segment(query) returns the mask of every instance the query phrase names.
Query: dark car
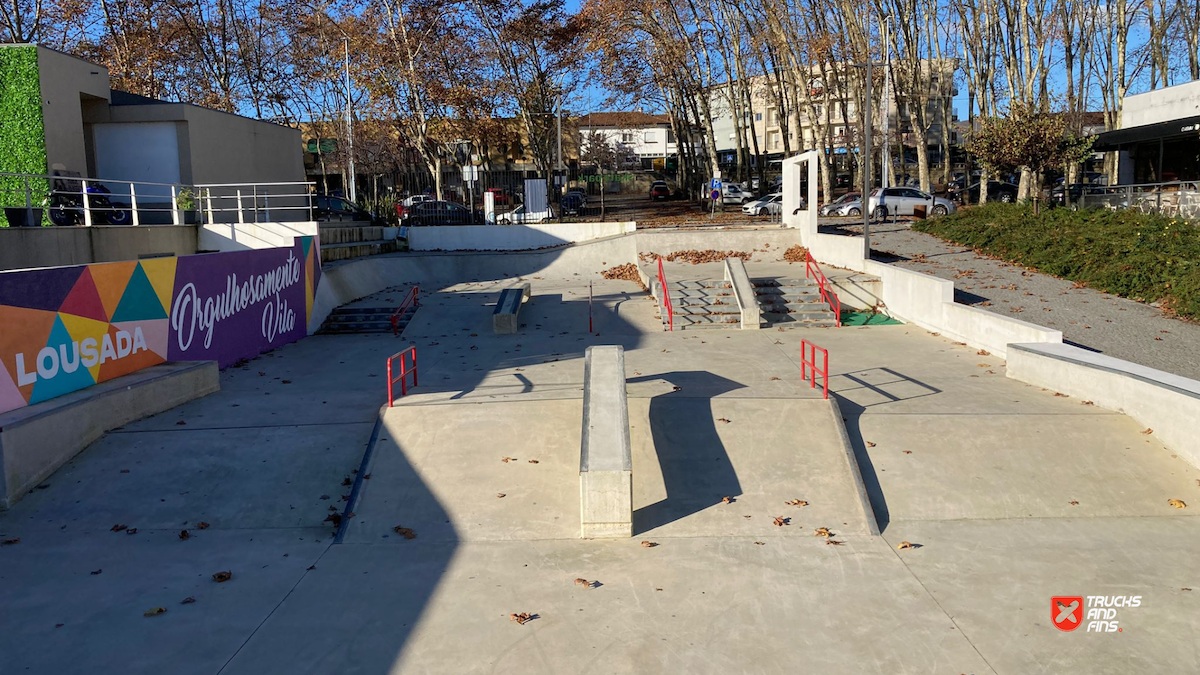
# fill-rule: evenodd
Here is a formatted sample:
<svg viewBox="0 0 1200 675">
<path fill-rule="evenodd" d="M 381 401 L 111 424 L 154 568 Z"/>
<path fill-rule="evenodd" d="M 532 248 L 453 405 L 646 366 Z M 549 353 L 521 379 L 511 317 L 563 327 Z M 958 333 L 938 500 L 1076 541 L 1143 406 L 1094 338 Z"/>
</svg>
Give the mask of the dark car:
<svg viewBox="0 0 1200 675">
<path fill-rule="evenodd" d="M 671 189 L 665 181 L 656 181 L 650 185 L 649 196 L 650 200 L 659 199 L 669 199 L 671 195 Z"/>
<path fill-rule="evenodd" d="M 562 197 L 560 204 L 562 215 L 580 215 L 586 205 L 583 197 L 580 193 L 574 192 L 569 192 Z"/>
<path fill-rule="evenodd" d="M 328 195 L 316 195 L 313 199 L 313 214 L 316 221 L 323 222 L 374 222 L 376 219 L 375 215 L 342 198 Z"/>
<path fill-rule="evenodd" d="M 481 223 L 483 219 L 478 212 L 473 213 L 463 205 L 447 201 L 430 200 L 415 205 L 407 210 L 407 216 L 403 222 L 404 225 L 421 226 L 466 225 Z"/>
<path fill-rule="evenodd" d="M 987 196 L 989 202 L 1012 203 L 1016 201 L 1019 189 L 1016 185 L 999 181 L 989 181 Z M 959 203 L 977 204 L 979 202 L 980 186 L 977 181 L 965 190 L 952 190 L 948 196 Z M 967 201 L 963 202 L 965 194 Z"/>
<path fill-rule="evenodd" d="M 1070 206 L 1077 209 L 1081 204 L 1085 205 L 1089 199 L 1095 199 L 1096 204 L 1102 204 L 1107 202 L 1102 196 L 1113 192 L 1107 186 L 1101 185 L 1076 183 L 1069 186 L 1059 185 L 1050 190 L 1050 197 L 1051 203 L 1057 206 Z"/>
</svg>

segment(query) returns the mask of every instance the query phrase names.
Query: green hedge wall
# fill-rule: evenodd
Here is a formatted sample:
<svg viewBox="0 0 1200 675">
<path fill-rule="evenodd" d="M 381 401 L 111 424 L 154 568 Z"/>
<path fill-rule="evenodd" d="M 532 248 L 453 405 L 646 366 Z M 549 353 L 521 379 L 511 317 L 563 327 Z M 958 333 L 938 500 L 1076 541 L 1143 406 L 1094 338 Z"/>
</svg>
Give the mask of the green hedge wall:
<svg viewBox="0 0 1200 675">
<path fill-rule="evenodd" d="M 47 162 L 41 100 L 37 48 L 30 45 L 0 48 L 0 172 L 43 174 L 47 173 Z M 0 176 L 0 206 L 25 206 L 24 179 Z M 48 195 L 49 184 L 44 179 L 30 186 L 35 207 Z M 0 209 L 0 226 L 8 226 Z"/>
</svg>

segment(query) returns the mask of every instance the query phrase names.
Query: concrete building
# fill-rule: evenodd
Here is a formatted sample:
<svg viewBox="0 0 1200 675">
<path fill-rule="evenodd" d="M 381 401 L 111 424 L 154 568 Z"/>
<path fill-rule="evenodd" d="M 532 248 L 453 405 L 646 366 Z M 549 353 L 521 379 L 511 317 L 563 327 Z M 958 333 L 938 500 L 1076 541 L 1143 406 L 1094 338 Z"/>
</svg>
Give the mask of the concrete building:
<svg viewBox="0 0 1200 675">
<path fill-rule="evenodd" d="M 1117 156 L 1117 182 L 1122 185 L 1200 180 L 1200 80 L 1126 97 L 1123 101 L 1120 128 L 1098 135 L 1093 147 L 1099 151 L 1115 152 Z"/>
<path fill-rule="evenodd" d="M 601 134 L 616 151 L 619 164 L 624 167 L 640 166 L 651 168 L 655 159 L 665 160 L 678 154 L 678 144 L 669 116 L 662 114 L 650 114 L 639 111 L 622 112 L 595 112 L 576 119 L 581 146 L 591 133 Z"/>
<path fill-rule="evenodd" d="M 36 96 L 32 81 L 27 85 L 31 107 L 40 99 L 40 132 L 37 123 L 38 114 L 19 113 L 34 122 L 23 143 L 45 145 L 45 164 L 13 166 L 9 157 L 0 156 L 0 172 L 48 174 L 55 169 L 108 180 L 180 184 L 297 182 L 305 179 L 299 130 L 186 103 L 160 101 L 111 89 L 107 68 L 82 59 L 36 45 L 0 45 L 3 50 L 23 50 L 36 60 Z M 0 116 L 0 127 L 12 121 Z"/>
</svg>

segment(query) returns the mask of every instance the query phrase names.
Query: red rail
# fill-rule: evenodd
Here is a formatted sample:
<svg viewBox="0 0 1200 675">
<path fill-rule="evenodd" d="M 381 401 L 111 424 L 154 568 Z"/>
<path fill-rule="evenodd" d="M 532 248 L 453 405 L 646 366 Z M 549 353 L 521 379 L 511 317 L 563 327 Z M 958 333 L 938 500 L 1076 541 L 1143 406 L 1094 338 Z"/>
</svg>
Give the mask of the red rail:
<svg viewBox="0 0 1200 675">
<path fill-rule="evenodd" d="M 408 291 L 398 307 L 391 316 L 391 320 L 394 336 L 399 334 L 398 325 L 400 319 L 409 308 L 415 307 L 419 307 L 419 286 L 414 285 Z"/>
<path fill-rule="evenodd" d="M 663 303 L 668 315 L 669 330 L 673 332 L 673 306 L 667 289 L 665 275 L 662 258 L 658 257 L 658 276 L 660 284 L 660 288 L 663 295 Z"/>
<path fill-rule="evenodd" d="M 823 391 L 823 398 L 828 399 L 828 351 L 805 339 L 802 343 L 802 381 L 810 381 L 812 389 L 817 386 L 817 375 L 821 375 L 823 379 L 822 387 Z M 822 365 L 819 370 L 816 366 L 816 357 L 818 350 L 822 356 Z"/>
<path fill-rule="evenodd" d="M 401 385 L 401 396 L 407 395 L 407 376 L 411 374 L 414 387 L 418 385 L 416 347 L 410 347 L 386 359 L 387 361 L 388 399 L 388 406 L 392 408 L 394 400 L 393 385 L 398 381 Z M 400 364 L 398 377 L 393 376 L 393 362 L 398 359 Z"/>
<path fill-rule="evenodd" d="M 817 280 L 822 301 L 829 305 L 834 312 L 837 326 L 841 327 L 841 316 L 840 301 L 835 292 L 832 291 L 831 285 L 821 270 L 816 260 L 812 257 L 810 252 L 806 251 L 806 278 L 814 278 Z"/>
</svg>

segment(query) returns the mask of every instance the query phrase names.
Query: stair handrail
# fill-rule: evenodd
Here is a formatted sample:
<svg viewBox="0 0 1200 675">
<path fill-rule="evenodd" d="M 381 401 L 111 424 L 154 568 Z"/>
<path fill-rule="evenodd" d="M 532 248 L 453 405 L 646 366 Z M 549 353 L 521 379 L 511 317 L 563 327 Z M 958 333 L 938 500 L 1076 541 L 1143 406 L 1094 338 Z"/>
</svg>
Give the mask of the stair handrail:
<svg viewBox="0 0 1200 675">
<path fill-rule="evenodd" d="M 658 277 L 663 298 L 663 303 L 668 315 L 669 330 L 673 332 L 673 306 L 671 301 L 669 292 L 667 288 L 662 258 L 658 257 Z"/>
<path fill-rule="evenodd" d="M 821 300 L 829 305 L 835 314 L 836 326 L 841 327 L 841 314 L 840 301 L 837 295 L 831 288 L 832 284 L 827 279 L 816 260 L 812 257 L 811 252 L 806 250 L 806 278 L 815 278 L 818 284 Z"/>
<path fill-rule="evenodd" d="M 398 336 L 398 326 L 399 320 L 408 309 L 419 306 L 419 285 L 414 285 L 409 290 L 400 304 L 391 316 L 391 322 L 394 336 Z"/>
</svg>

